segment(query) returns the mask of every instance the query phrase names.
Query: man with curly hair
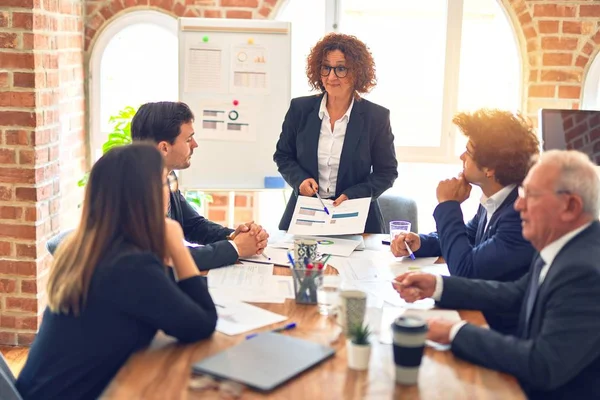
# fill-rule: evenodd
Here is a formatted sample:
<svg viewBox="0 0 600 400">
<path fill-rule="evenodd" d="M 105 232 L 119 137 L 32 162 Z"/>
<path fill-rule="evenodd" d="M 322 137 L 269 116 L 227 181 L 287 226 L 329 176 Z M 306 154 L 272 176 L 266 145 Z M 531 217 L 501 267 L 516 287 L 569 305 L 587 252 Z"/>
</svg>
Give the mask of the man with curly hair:
<svg viewBox="0 0 600 400">
<path fill-rule="evenodd" d="M 438 185 L 436 194 L 439 203 L 433 214 L 438 231 L 427 235 L 410 233 L 397 236 L 390 245 L 395 256 L 407 256 L 406 243 L 417 257 L 443 256 L 452 275 L 470 278 L 504 281 L 514 281 L 527 273 L 534 253 L 532 245 L 523 238 L 519 213 L 512 207 L 518 196 L 518 186 L 522 183 L 530 168 L 532 156 L 539 153 L 539 142 L 531 127 L 522 116 L 505 111 L 483 109 L 470 113 L 459 113 L 452 120 L 468 139 L 465 152 L 460 157 L 463 163 L 463 170 L 459 177 L 441 181 Z M 465 225 L 460 205 L 469 197 L 472 185 L 478 185 L 483 193 L 477 214 Z M 486 313 L 489 325 L 500 331 L 511 332 L 516 325 L 516 316 Z"/>
<path fill-rule="evenodd" d="M 284 120 L 281 134 L 273 157 L 282 176 L 294 190 L 279 225 L 280 230 L 288 230 L 298 196 L 314 196 L 318 193 L 322 198 L 333 199 L 335 207 L 347 199 L 370 197 L 372 201 L 365 227 L 367 233 L 383 233 L 384 222 L 377 200 L 384 191 L 391 187 L 398 175 L 393 135 L 390 125 L 389 110 L 362 98 L 359 94 L 368 93 L 376 84 L 374 60 L 366 45 L 353 36 L 343 34 L 331 33 L 322 38 L 312 49 L 307 61 L 307 75 L 309 84 L 321 94 L 293 99 Z"/>
</svg>

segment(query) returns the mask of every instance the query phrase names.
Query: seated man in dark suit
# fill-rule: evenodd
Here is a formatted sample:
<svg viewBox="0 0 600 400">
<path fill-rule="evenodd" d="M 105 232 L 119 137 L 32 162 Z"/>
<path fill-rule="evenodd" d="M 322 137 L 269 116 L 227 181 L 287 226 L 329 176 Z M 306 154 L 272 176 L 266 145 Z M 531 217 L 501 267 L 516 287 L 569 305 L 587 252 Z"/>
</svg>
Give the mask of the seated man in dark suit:
<svg viewBox="0 0 600 400">
<path fill-rule="evenodd" d="M 199 269 L 205 270 L 235 263 L 240 256 L 246 257 L 262 253 L 267 244 L 269 234 L 262 227 L 251 222 L 239 226 L 235 231 L 212 222 L 201 216 L 191 207 L 177 188 L 172 188 L 168 216 L 182 225 L 186 241 L 203 245 L 204 246 L 189 248 Z M 193 114 L 185 103 L 177 102 L 155 102 L 142 105 L 133 118 L 131 125 L 132 140 L 148 140 L 154 142 L 164 157 L 166 167 L 173 177 L 172 171 L 189 168 L 193 151 L 198 145 L 194 139 Z"/>
<path fill-rule="evenodd" d="M 541 155 L 537 164 L 532 168 L 519 191 L 519 197 L 515 204 L 523 221 L 522 228 L 523 236 L 531 242 L 537 251 L 528 274 L 513 282 L 502 282 L 438 276 L 420 273 L 408 273 L 398 276 L 394 287 L 406 301 L 410 302 L 428 297 L 434 298 L 441 307 L 460 309 L 499 310 L 520 310 L 517 335 L 506 335 L 462 322 L 455 323 L 440 319 L 429 320 L 428 339 L 441 343 L 450 344 L 454 354 L 468 361 L 516 376 L 530 399 L 600 399 L 600 273 L 600 225 L 598 221 L 600 192 L 600 182 L 593 165 L 584 154 L 574 151 L 550 151 Z"/>
<path fill-rule="evenodd" d="M 527 273 L 534 251 L 530 243 L 522 237 L 521 220 L 513 205 L 517 197 L 517 186 L 521 184 L 527 173 L 532 155 L 539 154 L 539 141 L 523 117 L 504 111 L 483 109 L 472 113 L 459 113 L 452 120 L 468 139 L 465 152 L 460 157 L 463 163 L 463 170 L 460 177 L 440 182 L 437 188 L 438 205 L 433 213 L 438 231 L 427 235 L 410 233 L 397 236 L 390 245 L 395 256 L 408 256 L 407 243 L 417 257 L 443 256 L 452 275 L 473 278 L 512 281 Z M 465 225 L 460 205 L 470 196 L 471 185 L 479 185 L 483 193 L 477 214 Z M 486 318 L 493 329 L 512 334 L 517 324 L 517 316 L 501 313 L 486 313 Z"/>
</svg>

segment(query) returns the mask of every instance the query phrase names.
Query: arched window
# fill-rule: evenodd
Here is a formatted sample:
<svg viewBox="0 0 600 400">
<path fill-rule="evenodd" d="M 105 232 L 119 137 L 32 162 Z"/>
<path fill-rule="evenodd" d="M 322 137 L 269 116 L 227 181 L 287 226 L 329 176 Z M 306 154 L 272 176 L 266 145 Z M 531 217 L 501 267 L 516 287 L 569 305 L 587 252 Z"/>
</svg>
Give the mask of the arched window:
<svg viewBox="0 0 600 400">
<path fill-rule="evenodd" d="M 600 57 L 596 54 L 588 70 L 584 80 L 583 89 L 583 93 L 581 109 L 588 110 L 600 110 Z"/>
<path fill-rule="evenodd" d="M 146 102 L 167 100 L 178 101 L 178 56 L 177 23 L 176 19 L 163 13 L 155 11 L 134 11 L 116 19 L 101 32 L 93 48 L 90 63 L 90 141 L 92 162 L 101 155 L 101 147 L 105 140 L 110 129 L 109 118 L 126 106 L 137 107 Z"/>
</svg>

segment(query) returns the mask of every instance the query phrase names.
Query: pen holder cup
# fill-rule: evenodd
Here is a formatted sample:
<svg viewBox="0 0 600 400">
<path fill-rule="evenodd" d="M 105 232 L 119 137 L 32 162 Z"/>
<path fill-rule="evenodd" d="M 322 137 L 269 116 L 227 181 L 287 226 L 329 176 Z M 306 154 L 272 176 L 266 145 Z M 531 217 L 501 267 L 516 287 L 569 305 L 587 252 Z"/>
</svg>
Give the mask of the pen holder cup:
<svg viewBox="0 0 600 400">
<path fill-rule="evenodd" d="M 292 273 L 294 284 L 295 299 L 296 303 L 305 304 L 317 304 L 317 288 L 319 279 L 323 274 L 323 270 L 300 268 L 292 268 Z"/>
</svg>

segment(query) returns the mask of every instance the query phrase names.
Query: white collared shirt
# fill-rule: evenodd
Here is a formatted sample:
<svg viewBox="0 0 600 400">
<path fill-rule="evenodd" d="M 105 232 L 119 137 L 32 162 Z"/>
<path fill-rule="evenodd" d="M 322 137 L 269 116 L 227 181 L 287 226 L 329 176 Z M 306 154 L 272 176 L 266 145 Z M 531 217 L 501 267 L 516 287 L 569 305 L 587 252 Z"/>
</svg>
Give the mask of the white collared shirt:
<svg viewBox="0 0 600 400">
<path fill-rule="evenodd" d="M 488 198 L 483 194 L 480 200 L 480 203 L 486 211 L 487 218 L 484 231 L 488 226 L 491 219 L 493 215 L 509 195 L 516 186 L 515 184 L 511 184 L 504 187 L 500 190 Z"/>
<path fill-rule="evenodd" d="M 540 257 L 544 260 L 545 264 L 540 272 L 539 283 L 540 286 L 542 284 L 556 256 L 565 245 L 577 235 L 591 225 L 591 221 L 578 228 L 567 233 L 548 245 L 540 251 Z M 437 301 L 440 301 L 443 290 L 443 280 L 441 276 L 437 274 L 436 279 L 436 287 L 432 298 Z M 468 322 L 464 321 L 460 321 L 453 325 L 449 334 L 450 341 L 452 341 L 461 328 Z"/>
<path fill-rule="evenodd" d="M 322 198 L 330 198 L 334 196 L 336 192 L 337 179 L 342 150 L 346 132 L 354 102 L 353 98 L 347 112 L 339 119 L 335 123 L 333 132 L 331 129 L 331 120 L 326 107 L 327 99 L 327 93 L 325 93 L 320 104 L 319 117 L 322 121 L 318 145 L 318 176 L 319 193 Z"/>
</svg>

